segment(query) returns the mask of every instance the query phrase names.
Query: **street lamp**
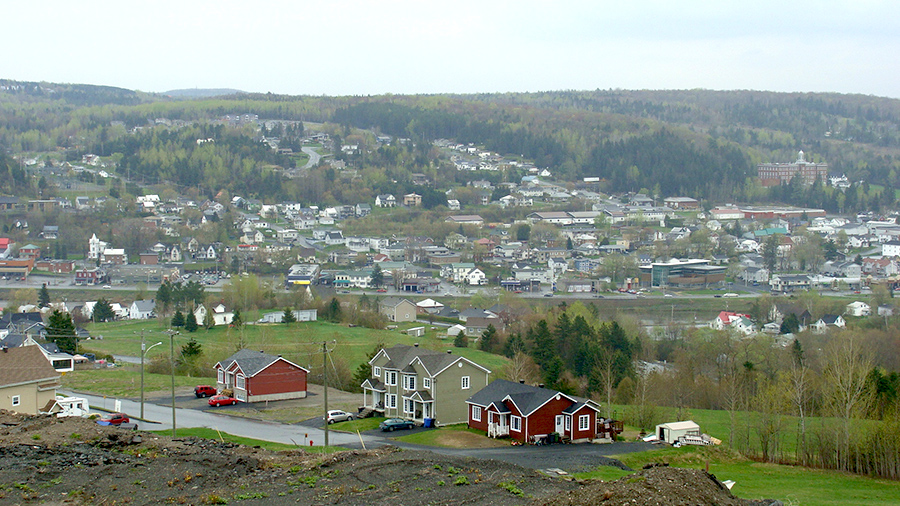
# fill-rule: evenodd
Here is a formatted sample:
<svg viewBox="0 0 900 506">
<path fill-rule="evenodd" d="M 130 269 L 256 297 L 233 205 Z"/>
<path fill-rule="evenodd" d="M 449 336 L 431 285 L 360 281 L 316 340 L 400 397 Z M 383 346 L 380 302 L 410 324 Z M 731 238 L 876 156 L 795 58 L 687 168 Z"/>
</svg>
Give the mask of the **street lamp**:
<svg viewBox="0 0 900 506">
<path fill-rule="evenodd" d="M 141 334 L 141 385 L 140 408 L 140 417 L 143 421 L 144 417 L 144 365 L 146 352 L 147 352 L 154 347 L 162 344 L 162 342 L 158 342 L 152 345 L 148 349 L 145 345 L 144 338 L 144 332 L 142 329 Z"/>
</svg>

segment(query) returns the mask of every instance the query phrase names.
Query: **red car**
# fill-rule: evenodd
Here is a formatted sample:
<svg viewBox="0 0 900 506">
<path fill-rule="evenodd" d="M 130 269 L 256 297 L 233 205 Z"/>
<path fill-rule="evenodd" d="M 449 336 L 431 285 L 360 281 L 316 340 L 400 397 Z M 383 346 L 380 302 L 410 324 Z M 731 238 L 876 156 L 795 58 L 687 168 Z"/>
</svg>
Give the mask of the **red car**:
<svg viewBox="0 0 900 506">
<path fill-rule="evenodd" d="M 217 407 L 225 405 L 233 405 L 238 403 L 239 401 L 232 397 L 224 395 L 215 395 L 208 400 L 209 406 Z"/>
<path fill-rule="evenodd" d="M 208 385 L 202 385 L 195 387 L 194 392 L 196 397 L 198 398 L 214 396 L 217 394 L 216 388 Z"/>
<path fill-rule="evenodd" d="M 122 413 L 110 413 L 103 416 L 96 422 L 101 425 L 113 425 L 118 426 L 124 423 L 130 423 L 130 419 L 126 414 Z"/>
<path fill-rule="evenodd" d="M 381 289 L 377 289 L 376 292 L 381 293 L 386 293 L 387 291 L 386 289 L 380 288 Z"/>
</svg>

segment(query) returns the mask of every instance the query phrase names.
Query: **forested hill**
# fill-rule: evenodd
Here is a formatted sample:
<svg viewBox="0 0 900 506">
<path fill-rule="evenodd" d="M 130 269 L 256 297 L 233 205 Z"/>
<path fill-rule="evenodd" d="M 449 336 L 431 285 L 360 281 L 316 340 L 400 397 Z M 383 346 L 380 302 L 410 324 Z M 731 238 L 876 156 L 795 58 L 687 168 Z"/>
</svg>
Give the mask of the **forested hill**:
<svg viewBox="0 0 900 506">
<path fill-rule="evenodd" d="M 0 148 L 12 152 L 48 152 L 64 146 L 68 156 L 80 156 L 80 150 L 110 156 L 122 149 L 124 167 L 147 178 L 200 187 L 213 195 L 219 188 L 203 188 L 204 182 L 228 185 L 227 189 L 262 195 L 278 185 L 266 174 L 264 188 L 248 188 L 254 180 L 241 177 L 256 168 L 283 166 L 286 161 L 249 147 L 246 141 L 259 136 L 246 128 L 223 137 L 215 149 L 215 163 L 203 161 L 190 131 L 176 136 L 154 132 L 170 127 L 161 118 L 191 123 L 198 133 L 210 131 L 203 123 L 216 122 L 227 114 L 256 114 L 262 120 L 316 121 L 332 134 L 376 149 L 375 143 L 354 133 L 353 127 L 411 139 L 420 147 L 415 153 L 401 153 L 408 148 L 396 147 L 354 161 L 366 168 L 379 169 L 391 179 L 404 180 L 404 173 L 437 171 L 440 161 L 421 147 L 439 138 L 475 144 L 504 155 L 520 156 L 566 180 L 589 176 L 602 177 L 610 191 L 649 189 L 662 196 L 685 195 L 716 200 L 789 199 L 830 208 L 843 207 L 833 192 L 818 190 L 802 196 L 799 189 L 785 189 L 780 193 L 761 189 L 755 179 L 757 162 L 792 162 L 801 148 L 812 161 L 827 161 L 832 174 L 845 174 L 853 181 L 900 188 L 900 100 L 858 95 L 693 90 L 673 91 L 640 91 L 612 90 L 456 95 L 395 95 L 343 97 L 321 97 L 239 93 L 211 98 L 175 98 L 101 86 L 0 81 Z M 867 188 L 851 202 L 891 204 L 893 193 Z M 189 173 L 175 165 L 186 159 L 195 159 Z M 298 187 L 321 187 L 322 181 L 308 184 L 297 180 Z M 323 193 L 293 193 L 296 197 L 315 198 Z M 136 126 L 144 127 L 142 133 L 128 133 Z"/>
</svg>

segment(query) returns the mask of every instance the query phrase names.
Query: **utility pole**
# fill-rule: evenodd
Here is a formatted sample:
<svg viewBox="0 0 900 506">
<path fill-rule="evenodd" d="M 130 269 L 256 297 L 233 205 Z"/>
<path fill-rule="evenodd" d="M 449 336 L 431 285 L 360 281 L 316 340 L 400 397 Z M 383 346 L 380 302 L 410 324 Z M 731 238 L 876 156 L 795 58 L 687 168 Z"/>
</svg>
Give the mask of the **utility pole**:
<svg viewBox="0 0 900 506">
<path fill-rule="evenodd" d="M 179 334 L 180 332 L 170 329 L 165 332 L 170 336 L 170 356 L 171 378 L 171 391 L 172 413 L 172 436 L 176 437 L 176 417 L 175 394 L 175 373 L 174 350 L 174 336 Z"/>
<path fill-rule="evenodd" d="M 322 343 L 323 361 L 323 377 L 324 399 L 324 447 L 322 448 L 329 446 L 328 409 L 328 396 L 327 373 L 327 344 L 324 340 Z"/>
</svg>

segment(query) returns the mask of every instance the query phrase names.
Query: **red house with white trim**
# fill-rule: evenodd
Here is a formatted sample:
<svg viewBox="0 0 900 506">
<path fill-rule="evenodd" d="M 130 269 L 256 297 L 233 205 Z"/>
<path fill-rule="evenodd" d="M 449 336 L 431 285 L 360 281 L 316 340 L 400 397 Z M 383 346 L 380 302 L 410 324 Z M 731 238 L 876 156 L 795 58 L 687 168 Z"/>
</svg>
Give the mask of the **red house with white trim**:
<svg viewBox="0 0 900 506">
<path fill-rule="evenodd" d="M 572 396 L 550 389 L 502 380 L 496 380 L 466 400 L 468 407 L 468 427 L 485 431 L 489 437 L 497 437 L 506 436 L 524 443 L 544 438 L 551 433 L 557 432 L 562 438 L 577 442 L 594 440 L 598 436 L 599 404 L 593 401 Z"/>
<path fill-rule="evenodd" d="M 227 359 L 216 364 L 217 376 L 217 387 L 219 391 L 227 389 L 233 390 L 235 399 L 245 402 L 255 402 L 303 398 L 307 397 L 307 380 L 308 370 L 280 356 L 269 355 L 262 352 L 242 349 Z"/>
</svg>

